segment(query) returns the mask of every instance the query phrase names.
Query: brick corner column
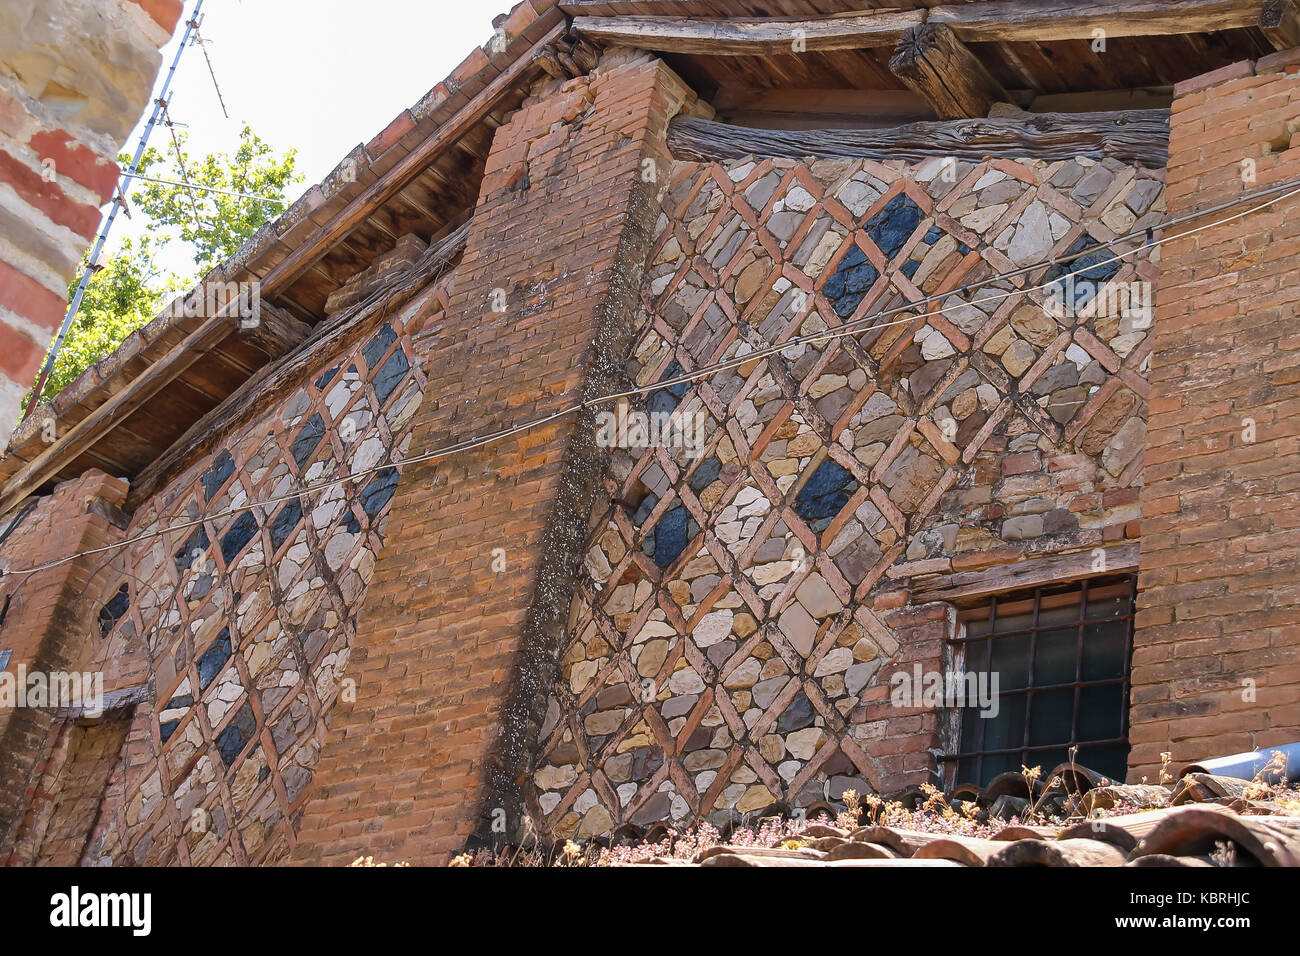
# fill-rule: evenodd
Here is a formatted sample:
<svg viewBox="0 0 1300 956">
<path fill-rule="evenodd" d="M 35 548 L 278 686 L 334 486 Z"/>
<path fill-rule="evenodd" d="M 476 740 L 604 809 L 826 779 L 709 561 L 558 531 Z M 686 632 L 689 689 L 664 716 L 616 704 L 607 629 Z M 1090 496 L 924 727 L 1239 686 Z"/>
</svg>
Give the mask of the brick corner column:
<svg viewBox="0 0 1300 956">
<path fill-rule="evenodd" d="M 386 862 L 442 863 L 497 819 L 508 819 L 512 833 L 523 824 L 520 784 L 529 762 L 590 512 L 605 462 L 588 415 L 563 418 L 496 443 L 406 471 L 393 502 L 388 539 L 368 595 L 347 675 L 357 681 L 357 701 L 335 709 L 300 831 L 296 862 L 345 864 L 362 855 Z M 417 416 L 413 452 L 435 448 L 545 416 L 605 390 L 623 373 L 644 263 L 671 161 L 664 144 L 668 121 L 692 95 L 657 58 L 625 52 L 605 56 L 591 76 L 547 84 L 497 130 L 441 340 L 430 360 L 430 394 Z"/>
<path fill-rule="evenodd" d="M 50 496 L 30 500 L 0 520 L 0 569 L 5 572 L 0 578 L 0 651 L 11 652 L 5 669 L 15 683 L 20 667 L 28 674 L 79 671 L 96 660 L 95 616 L 104 602 L 108 568 L 113 562 L 113 553 L 92 554 L 25 577 L 9 573 L 120 541 L 128 521 L 121 509 L 127 495 L 127 483 L 92 468 L 81 477 L 58 485 Z M 23 821 L 42 796 L 38 791 L 39 771 L 47 759 L 56 712 L 47 708 L 0 705 L 0 865 L 31 863 L 21 851 L 32 847 L 23 837 Z"/>
</svg>

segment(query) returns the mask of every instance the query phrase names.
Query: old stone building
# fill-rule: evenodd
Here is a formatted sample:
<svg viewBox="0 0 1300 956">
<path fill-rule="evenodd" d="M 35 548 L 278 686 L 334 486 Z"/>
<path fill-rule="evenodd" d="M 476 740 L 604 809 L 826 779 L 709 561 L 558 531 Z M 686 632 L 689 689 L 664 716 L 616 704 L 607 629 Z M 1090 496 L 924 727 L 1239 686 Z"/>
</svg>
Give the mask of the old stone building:
<svg viewBox="0 0 1300 956">
<path fill-rule="evenodd" d="M 262 304 L 254 322 L 220 309 L 169 310 L 32 416 L 0 463 L 0 657 L 8 672 L 102 674 L 102 700 L 0 709 L 0 852 L 9 863 L 159 864 L 346 863 L 360 855 L 437 864 L 475 841 L 615 837 L 653 827 L 836 804 L 845 788 L 888 795 L 921 783 L 985 785 L 1000 772 L 1069 760 L 1133 782 L 1174 764 L 1300 740 L 1299 468 L 1300 50 L 1295 8 L 1263 2 L 893 4 L 739 0 L 527 0 L 497 20 L 497 34 L 203 283 L 258 283 Z M 970 695 L 939 686 L 944 674 L 969 676 Z"/>
</svg>

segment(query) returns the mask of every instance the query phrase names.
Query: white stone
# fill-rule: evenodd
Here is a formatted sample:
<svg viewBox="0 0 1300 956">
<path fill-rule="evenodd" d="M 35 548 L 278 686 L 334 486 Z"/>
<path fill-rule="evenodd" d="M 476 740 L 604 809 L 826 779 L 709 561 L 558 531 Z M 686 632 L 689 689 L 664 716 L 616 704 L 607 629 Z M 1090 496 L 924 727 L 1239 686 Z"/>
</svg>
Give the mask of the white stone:
<svg viewBox="0 0 1300 956">
<path fill-rule="evenodd" d="M 786 748 L 791 755 L 800 760 L 809 760 L 815 755 L 818 742 L 823 735 L 823 731 L 817 727 L 811 727 L 789 733 L 785 739 Z"/>
<path fill-rule="evenodd" d="M 814 677 L 821 677 L 846 671 L 853 663 L 852 649 L 845 647 L 836 647 L 826 654 L 818 664 L 814 672 Z"/>
<path fill-rule="evenodd" d="M 733 613 L 728 610 L 711 612 L 705 615 L 696 626 L 692 633 L 695 643 L 702 648 L 712 646 L 729 636 L 733 620 Z"/>
</svg>

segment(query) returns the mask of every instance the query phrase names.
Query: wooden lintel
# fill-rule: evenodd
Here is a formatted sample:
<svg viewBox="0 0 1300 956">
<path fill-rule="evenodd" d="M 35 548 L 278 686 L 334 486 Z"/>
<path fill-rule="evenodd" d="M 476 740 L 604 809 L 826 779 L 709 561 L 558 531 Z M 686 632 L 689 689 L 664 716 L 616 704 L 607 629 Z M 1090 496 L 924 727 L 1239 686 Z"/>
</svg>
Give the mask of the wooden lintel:
<svg viewBox="0 0 1300 956">
<path fill-rule="evenodd" d="M 1300 0 L 1266 0 L 1261 11 L 1258 26 L 1276 50 L 1289 50 L 1300 46 Z"/>
<path fill-rule="evenodd" d="M 1072 581 L 1103 574 L 1127 572 L 1138 568 L 1139 546 L 1135 541 L 1115 546 L 1070 554 L 1030 559 L 1008 564 L 1000 564 L 983 570 L 936 575 L 930 579 L 916 578 L 913 583 L 912 596 L 914 603 L 975 599 L 1019 589 Z"/>
<path fill-rule="evenodd" d="M 1258 23 L 1265 0 L 1091 0 L 992 0 L 976 3 L 955 3 L 924 10 L 886 10 L 851 16 L 808 19 L 750 18 L 699 18 L 679 16 L 574 16 L 574 29 L 593 41 L 608 45 L 632 46 L 657 52 L 711 55 L 753 55 L 828 51 L 897 45 L 904 31 L 924 22 L 948 26 L 962 42 L 1040 42 L 1108 37 L 1175 35 L 1252 27 Z"/>
<path fill-rule="evenodd" d="M 1014 159 L 1028 156 L 1051 162 L 1082 156 L 1098 160 L 1112 158 L 1128 163 L 1139 162 L 1151 169 L 1167 165 L 1169 122 L 1168 110 L 1135 110 L 1129 111 L 1069 114 L 1048 113 L 953 121 L 928 121 L 877 129 L 776 130 L 747 128 L 685 116 L 676 117 L 669 126 L 668 145 L 676 159 L 704 162 L 721 161 L 749 155 L 800 159 L 806 157 L 845 157 L 913 162 L 951 158 L 978 162 L 988 157 Z"/>
<path fill-rule="evenodd" d="M 890 70 L 910 88 L 928 101 L 937 116 L 942 119 L 978 118 L 987 116 L 994 103 L 1011 101 L 1009 95 L 947 25 L 925 23 L 904 32 L 890 60 Z"/>
<path fill-rule="evenodd" d="M 573 25 L 576 32 L 602 44 L 630 46 L 662 52 L 727 55 L 789 54 L 894 46 L 905 29 L 923 23 L 924 11 L 891 11 L 870 14 L 810 20 L 748 19 L 701 19 L 669 16 L 575 17 Z"/>
</svg>

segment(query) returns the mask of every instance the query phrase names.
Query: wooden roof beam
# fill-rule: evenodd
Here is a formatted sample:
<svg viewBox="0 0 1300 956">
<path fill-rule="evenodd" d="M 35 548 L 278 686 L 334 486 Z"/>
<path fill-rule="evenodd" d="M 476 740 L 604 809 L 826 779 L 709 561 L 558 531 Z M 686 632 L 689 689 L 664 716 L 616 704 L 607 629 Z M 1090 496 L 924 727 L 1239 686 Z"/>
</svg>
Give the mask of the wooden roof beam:
<svg viewBox="0 0 1300 956">
<path fill-rule="evenodd" d="M 927 22 L 947 24 L 963 42 L 1047 41 L 1094 38 L 1094 31 L 1100 29 L 1106 37 L 1153 36 L 1198 33 L 1255 26 L 1263 0 L 1050 0 L 1000 0 L 991 2 L 944 5 L 930 10 Z"/>
<path fill-rule="evenodd" d="M 894 46 L 905 29 L 924 22 L 924 11 L 885 11 L 874 14 L 806 20 L 748 19 L 703 19 L 679 17 L 640 16 L 608 17 L 580 16 L 573 20 L 574 31 L 607 45 L 626 45 L 661 52 L 728 55 L 790 54 Z"/>
<path fill-rule="evenodd" d="M 1296 0 L 1266 0 L 1260 14 L 1259 27 L 1266 37 L 1276 50 L 1288 50 L 1300 46 L 1300 2 Z"/>
<path fill-rule="evenodd" d="M 926 23 L 906 30 L 890 60 L 891 71 L 911 89 L 926 99 L 939 119 L 985 118 L 995 102 L 1010 102 L 1010 96 L 947 25 Z"/>
<path fill-rule="evenodd" d="M 666 16 L 576 16 L 573 28 L 591 40 L 608 45 L 626 45 L 658 52 L 723 56 L 738 55 L 790 54 L 896 46 L 905 31 L 924 22 L 947 25 L 962 42 L 1046 41 L 1094 38 L 1100 29 L 1106 37 L 1176 35 L 1258 26 L 1262 9 L 1276 2 L 1260 0 L 1089 0 L 993 0 L 977 3 L 958 3 L 915 11 L 891 10 L 862 15 L 808 19 L 709 19 Z M 1293 21 L 1295 0 L 1280 0 L 1279 4 Z"/>
</svg>

